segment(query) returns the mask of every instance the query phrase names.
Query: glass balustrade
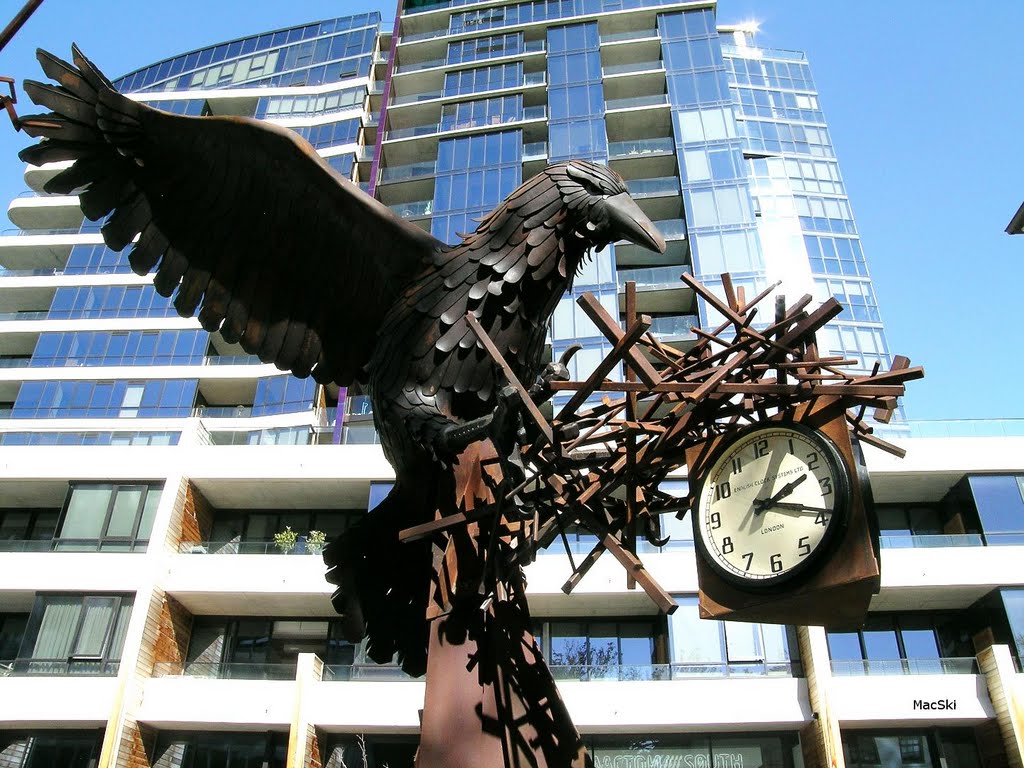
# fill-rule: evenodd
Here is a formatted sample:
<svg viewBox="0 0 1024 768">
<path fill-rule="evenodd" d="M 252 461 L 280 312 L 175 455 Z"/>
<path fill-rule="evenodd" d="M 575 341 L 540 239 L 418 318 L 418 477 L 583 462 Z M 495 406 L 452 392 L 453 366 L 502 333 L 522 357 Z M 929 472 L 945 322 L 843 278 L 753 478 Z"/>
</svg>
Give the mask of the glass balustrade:
<svg viewBox="0 0 1024 768">
<path fill-rule="evenodd" d="M 674 140 L 670 137 L 662 137 L 664 138 L 645 139 L 630 141 L 614 142 L 608 144 L 609 158 L 619 158 L 654 154 L 675 153 Z"/>
<path fill-rule="evenodd" d="M 655 106 L 659 106 L 668 104 L 668 98 L 666 94 L 652 95 L 613 99 L 606 101 L 606 110 L 610 111 L 614 110 Z"/>
</svg>

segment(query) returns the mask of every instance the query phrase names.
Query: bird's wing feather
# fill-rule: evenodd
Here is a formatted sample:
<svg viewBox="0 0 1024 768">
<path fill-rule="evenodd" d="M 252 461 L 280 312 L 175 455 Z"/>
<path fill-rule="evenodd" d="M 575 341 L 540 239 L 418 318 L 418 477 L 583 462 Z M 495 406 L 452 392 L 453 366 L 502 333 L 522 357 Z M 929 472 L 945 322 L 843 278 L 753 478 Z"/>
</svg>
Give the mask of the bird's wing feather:
<svg viewBox="0 0 1024 768">
<path fill-rule="evenodd" d="M 142 275 L 156 267 L 155 286 L 162 295 L 172 295 L 179 314 L 190 316 L 198 309 L 200 321 L 208 331 L 219 329 L 228 341 L 239 341 L 244 350 L 299 376 L 314 374 L 318 381 L 349 384 L 367 361 L 384 314 L 408 278 L 442 245 L 339 176 L 294 132 L 246 118 L 184 117 L 156 110 L 117 93 L 107 79 L 74 47 L 74 66 L 40 50 L 38 56 L 44 72 L 59 85 L 25 82 L 31 99 L 54 113 L 26 119 L 28 133 L 46 139 L 20 153 L 31 164 L 71 159 L 76 163 L 47 182 L 46 191 L 67 194 L 80 190 L 82 209 L 91 220 L 107 217 L 101 231 L 108 247 L 120 251 L 139 236 L 128 258 L 133 269 Z"/>
</svg>

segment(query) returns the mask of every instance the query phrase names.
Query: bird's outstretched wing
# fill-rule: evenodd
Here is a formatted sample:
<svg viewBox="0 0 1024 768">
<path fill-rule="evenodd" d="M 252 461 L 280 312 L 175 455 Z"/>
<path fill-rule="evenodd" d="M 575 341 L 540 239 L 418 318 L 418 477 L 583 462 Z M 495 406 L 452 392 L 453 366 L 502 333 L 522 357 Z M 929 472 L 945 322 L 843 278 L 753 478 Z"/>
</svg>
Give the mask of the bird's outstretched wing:
<svg viewBox="0 0 1024 768">
<path fill-rule="evenodd" d="M 317 381 L 350 384 L 369 357 L 380 322 L 405 281 L 442 244 L 336 174 L 295 132 L 247 118 L 177 116 L 143 105 L 118 93 L 104 75 L 73 46 L 73 66 L 41 50 L 37 55 L 44 71 L 58 86 L 26 81 L 25 88 L 32 100 L 54 112 L 24 119 L 27 133 L 45 140 L 20 152 L 21 159 L 34 165 L 63 160 L 76 162 L 44 185 L 47 192 L 66 194 L 79 190 L 82 210 L 91 221 L 108 217 L 101 230 L 108 247 L 121 250 L 139 237 L 128 257 L 133 271 L 144 275 L 156 266 L 155 287 L 164 297 L 173 295 L 177 312 L 189 317 L 199 308 L 199 320 L 207 331 L 220 330 L 225 339 L 301 378 L 313 374 Z"/>
</svg>

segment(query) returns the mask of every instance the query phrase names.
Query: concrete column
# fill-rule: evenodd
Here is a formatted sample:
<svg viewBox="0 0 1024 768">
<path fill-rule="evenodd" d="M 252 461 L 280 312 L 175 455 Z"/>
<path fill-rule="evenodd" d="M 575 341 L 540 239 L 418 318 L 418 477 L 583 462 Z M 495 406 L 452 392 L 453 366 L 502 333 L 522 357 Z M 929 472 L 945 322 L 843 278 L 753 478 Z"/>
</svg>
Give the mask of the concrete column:
<svg viewBox="0 0 1024 768">
<path fill-rule="evenodd" d="M 314 653 L 302 653 L 298 656 L 296 677 L 295 696 L 292 719 L 289 731 L 289 741 L 287 757 L 287 768 L 322 768 L 322 763 L 320 749 L 314 725 L 309 719 L 307 701 L 309 694 L 309 688 L 322 680 L 324 665 L 321 659 Z"/>
<path fill-rule="evenodd" d="M 839 723 L 831 708 L 830 695 L 832 675 L 825 630 L 821 626 L 798 627 L 797 631 L 801 657 L 807 681 L 809 702 L 815 719 L 800 731 L 802 749 L 806 768 L 845 768 Z"/>
<path fill-rule="evenodd" d="M 145 680 L 152 676 L 156 650 L 165 616 L 165 595 L 159 583 L 166 568 L 165 555 L 177 551 L 188 482 L 181 474 L 167 477 L 155 519 L 147 552 L 139 556 L 147 559 L 147 576 L 144 583 L 138 585 L 120 662 L 118 694 L 108 720 L 97 768 L 149 768 L 146 742 L 149 735 L 136 721 L 134 714 L 141 701 Z"/>
<path fill-rule="evenodd" d="M 1024 764 L 1024 676 L 1017 674 L 1009 647 L 1005 645 L 992 645 L 978 652 L 978 662 L 982 673 L 985 677 L 991 702 L 995 712 L 1006 755 L 1006 765 L 1012 768 L 1021 768 Z"/>
</svg>

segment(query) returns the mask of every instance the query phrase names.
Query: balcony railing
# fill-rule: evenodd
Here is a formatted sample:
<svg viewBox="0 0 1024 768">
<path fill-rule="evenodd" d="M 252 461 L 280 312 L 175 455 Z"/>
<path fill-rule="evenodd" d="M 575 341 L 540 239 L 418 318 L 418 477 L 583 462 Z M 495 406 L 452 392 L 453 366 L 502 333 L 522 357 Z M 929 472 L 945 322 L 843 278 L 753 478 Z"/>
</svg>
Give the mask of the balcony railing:
<svg viewBox="0 0 1024 768">
<path fill-rule="evenodd" d="M 389 206 L 393 211 L 403 218 L 416 218 L 432 214 L 432 200 L 419 201 L 399 204 Z"/>
<path fill-rule="evenodd" d="M 142 552 L 146 550 L 149 541 L 112 540 L 108 539 L 53 538 L 44 540 L 6 539 L 0 540 L 0 552 L 11 553 L 66 552 L 102 552 L 113 553 Z"/>
<path fill-rule="evenodd" d="M 268 541 L 258 540 L 242 541 L 238 540 L 224 541 L 205 541 L 201 542 L 187 541 L 179 543 L 179 553 L 186 554 L 202 554 L 233 555 L 237 554 L 282 555 L 321 555 L 322 548 L 309 546 L 305 541 L 305 537 L 300 537 L 295 546 L 287 550 L 281 548 L 272 540 Z"/>
<path fill-rule="evenodd" d="M 436 170 L 436 161 L 428 161 L 396 166 L 391 166 L 383 169 L 381 176 L 381 182 L 390 182 L 399 181 L 422 177 L 430 176 L 434 174 Z"/>
<path fill-rule="evenodd" d="M 523 161 L 538 160 L 546 159 L 548 155 L 548 146 L 546 141 L 527 143 L 523 145 L 522 158 Z"/>
<path fill-rule="evenodd" d="M 323 681 L 381 681 L 407 682 L 415 681 L 398 666 L 389 664 L 382 665 L 372 664 L 352 664 L 348 665 L 325 665 L 323 671 Z"/>
<path fill-rule="evenodd" d="M 660 60 L 650 60 L 652 61 L 637 62 L 622 64 L 603 66 L 602 71 L 604 76 L 627 74 L 638 72 L 653 71 L 664 71 L 664 63 Z"/>
<path fill-rule="evenodd" d="M 909 420 L 910 433 L 912 437 L 989 437 L 1010 436 L 1019 437 L 1024 436 L 1024 418 L 997 418 L 993 419 L 959 419 L 937 420 Z"/>
<path fill-rule="evenodd" d="M 393 106 L 415 103 L 440 98 L 444 95 L 441 89 L 425 92 L 420 92 L 403 96 L 397 96 L 393 98 L 392 103 Z"/>
<path fill-rule="evenodd" d="M 553 665 L 549 667 L 555 680 L 571 681 L 661 681 L 700 678 L 741 677 L 793 677 L 802 675 L 802 668 L 798 662 L 781 661 L 776 662 L 727 663 L 717 662 L 682 662 L 667 664 L 633 665 L 600 664 L 596 665 Z"/>
<path fill-rule="evenodd" d="M 606 110 L 610 111 L 612 110 L 668 105 L 668 98 L 666 94 L 658 94 L 656 95 L 650 95 L 613 99 L 606 101 Z"/>
<path fill-rule="evenodd" d="M 267 663 L 261 662 L 243 663 L 191 662 L 183 664 L 176 662 L 157 662 L 154 666 L 154 677 L 180 676 L 213 679 L 256 680 L 294 680 L 296 675 L 296 663 Z"/>
<path fill-rule="evenodd" d="M 613 142 L 608 145 L 609 157 L 615 159 L 656 154 L 673 153 L 675 149 L 674 140 L 670 137 L 660 137 L 662 138 L 645 139 L 629 141 Z"/>
<path fill-rule="evenodd" d="M 116 676 L 119 669 L 119 661 L 111 661 L 100 658 L 88 658 L 83 657 L 58 660 L 24 659 L 0 660 L 0 677 L 15 676 L 93 676 Z"/>
<path fill-rule="evenodd" d="M 962 547 L 985 546 L 980 534 L 930 534 L 926 535 L 912 534 L 890 534 L 883 531 L 880 536 L 881 546 L 885 548 L 929 548 Z"/>
<path fill-rule="evenodd" d="M 631 179 L 626 182 L 630 195 L 635 199 L 649 197 L 681 194 L 678 178 L 674 176 L 663 177 L 640 179 Z"/>
<path fill-rule="evenodd" d="M 699 318 L 691 315 L 680 315 L 676 316 L 653 317 L 650 331 L 661 337 L 678 337 L 685 336 L 694 337 L 693 329 L 699 326 Z"/>
<path fill-rule="evenodd" d="M 870 660 L 831 660 L 831 669 L 834 676 L 890 675 L 978 674 L 977 658 L 973 657 L 949 657 L 945 658 Z"/>
<path fill-rule="evenodd" d="M 619 285 L 623 285 L 629 281 L 635 282 L 638 288 L 680 288 L 684 287 L 680 276 L 684 273 L 691 273 L 691 268 L 686 265 L 621 269 L 616 273 Z"/>
<path fill-rule="evenodd" d="M 641 39 L 655 38 L 659 36 L 656 29 L 644 29 L 642 30 L 632 30 L 623 32 L 607 34 L 600 35 L 600 43 L 613 43 Z"/>
<path fill-rule="evenodd" d="M 418 62 L 405 63 L 397 65 L 394 70 L 396 74 L 401 73 L 405 73 L 437 67 L 444 65 L 446 60 L 442 57 Z"/>
</svg>

